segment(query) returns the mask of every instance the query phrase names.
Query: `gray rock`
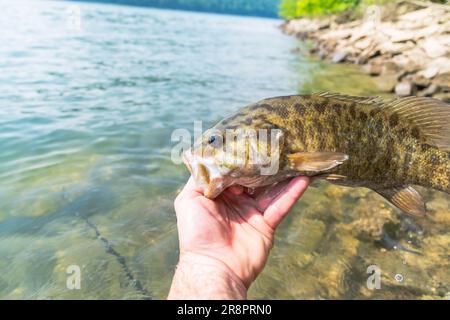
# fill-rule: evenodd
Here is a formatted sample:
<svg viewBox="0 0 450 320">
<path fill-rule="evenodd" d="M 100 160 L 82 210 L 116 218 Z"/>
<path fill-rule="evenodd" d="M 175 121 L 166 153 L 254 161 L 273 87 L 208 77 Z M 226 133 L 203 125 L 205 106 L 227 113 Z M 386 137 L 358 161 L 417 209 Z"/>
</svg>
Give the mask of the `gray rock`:
<svg viewBox="0 0 450 320">
<path fill-rule="evenodd" d="M 332 62 L 334 63 L 344 62 L 348 55 L 348 52 L 346 51 L 338 51 L 334 53 L 332 57 Z"/>
<path fill-rule="evenodd" d="M 433 38 L 430 38 L 421 43 L 422 47 L 430 58 L 436 58 L 442 56 L 443 56 L 448 53 L 448 50 L 445 45 L 444 45 L 437 39 Z"/>
<path fill-rule="evenodd" d="M 425 78 L 430 79 L 435 77 L 439 72 L 439 68 L 436 66 L 431 66 L 424 70 L 423 70 L 422 74 Z"/>
<path fill-rule="evenodd" d="M 391 40 L 393 43 L 400 42 L 405 42 L 413 40 L 415 40 L 415 32 L 411 31 L 407 32 L 409 31 L 396 30 L 395 34 L 392 35 Z"/>
<path fill-rule="evenodd" d="M 354 47 L 357 49 L 362 50 L 368 49 L 367 48 L 372 45 L 373 41 L 370 38 L 364 37 L 354 43 Z"/>
<path fill-rule="evenodd" d="M 409 82 L 399 82 L 395 87 L 395 94 L 399 96 L 409 96 L 414 94 L 416 90 L 415 86 L 413 83 Z"/>
<path fill-rule="evenodd" d="M 419 92 L 418 93 L 419 96 L 432 96 L 438 92 L 439 92 L 440 87 L 435 84 L 431 84 L 430 86 L 423 90 Z"/>
</svg>

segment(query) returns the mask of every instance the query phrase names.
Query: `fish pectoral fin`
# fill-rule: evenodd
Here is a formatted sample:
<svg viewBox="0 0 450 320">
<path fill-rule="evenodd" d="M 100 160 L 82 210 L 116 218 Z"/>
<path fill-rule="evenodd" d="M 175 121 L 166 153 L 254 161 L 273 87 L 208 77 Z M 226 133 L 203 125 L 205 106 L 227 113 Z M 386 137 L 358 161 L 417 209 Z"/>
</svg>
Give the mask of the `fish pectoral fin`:
<svg viewBox="0 0 450 320">
<path fill-rule="evenodd" d="M 299 153 L 289 154 L 288 158 L 291 168 L 300 171 L 305 171 L 316 172 L 325 171 L 333 168 L 339 165 L 348 160 L 348 155 L 342 153 L 336 152 L 297 152 Z"/>
<path fill-rule="evenodd" d="M 421 196 L 413 187 L 409 186 L 396 188 L 386 189 L 373 189 L 382 196 L 389 202 L 404 212 L 411 215 L 416 216 L 426 216 L 426 206 Z"/>
</svg>

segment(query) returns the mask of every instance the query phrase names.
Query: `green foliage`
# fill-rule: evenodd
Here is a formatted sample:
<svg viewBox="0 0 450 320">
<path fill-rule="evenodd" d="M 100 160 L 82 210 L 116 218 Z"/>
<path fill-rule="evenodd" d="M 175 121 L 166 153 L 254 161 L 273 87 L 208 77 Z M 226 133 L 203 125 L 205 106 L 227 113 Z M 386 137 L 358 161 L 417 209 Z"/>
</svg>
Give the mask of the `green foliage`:
<svg viewBox="0 0 450 320">
<path fill-rule="evenodd" d="M 398 0 L 281 0 L 279 11 L 280 16 L 286 19 L 290 19 L 298 17 L 312 17 L 323 16 L 329 14 L 337 13 L 352 9 L 358 6 L 363 7 L 370 5 L 384 5 L 390 3 L 398 2 Z M 431 0 L 432 2 L 441 3 L 447 3 L 449 0 Z"/>
<path fill-rule="evenodd" d="M 342 12 L 358 5 L 359 0 L 291 0 L 281 0 L 280 9 L 280 15 L 284 18 L 290 19 L 296 17 L 307 16 L 305 17 L 320 16 L 335 13 Z"/>
</svg>

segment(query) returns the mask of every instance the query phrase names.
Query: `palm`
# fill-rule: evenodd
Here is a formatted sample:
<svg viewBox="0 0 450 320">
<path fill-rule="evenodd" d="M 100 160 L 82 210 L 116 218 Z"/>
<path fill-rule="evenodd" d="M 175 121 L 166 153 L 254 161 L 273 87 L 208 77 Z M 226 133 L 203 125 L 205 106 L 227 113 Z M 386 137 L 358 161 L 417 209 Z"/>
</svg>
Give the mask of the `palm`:
<svg viewBox="0 0 450 320">
<path fill-rule="evenodd" d="M 273 241 L 274 230 L 306 188 L 308 183 L 307 178 L 297 178 L 296 181 L 282 183 L 272 188 L 260 188 L 252 195 L 245 193 L 242 189 L 236 188 L 228 189 L 215 199 L 211 200 L 203 196 L 200 190 L 196 188 L 191 178 L 177 199 L 175 205 L 176 207 L 180 240 L 180 251 L 206 255 L 225 263 L 246 285 L 250 284 L 263 268 Z"/>
</svg>

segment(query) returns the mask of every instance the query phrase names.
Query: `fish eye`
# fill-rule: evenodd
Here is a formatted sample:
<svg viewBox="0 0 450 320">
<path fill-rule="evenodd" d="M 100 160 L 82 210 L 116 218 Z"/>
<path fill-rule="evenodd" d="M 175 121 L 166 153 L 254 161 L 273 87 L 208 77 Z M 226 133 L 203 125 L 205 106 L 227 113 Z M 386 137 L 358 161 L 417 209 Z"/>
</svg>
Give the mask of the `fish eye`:
<svg viewBox="0 0 450 320">
<path fill-rule="evenodd" d="M 212 134 L 212 135 L 208 137 L 207 142 L 208 145 L 210 145 L 215 148 L 220 148 L 223 143 L 223 139 L 222 135 L 218 134 Z"/>
<path fill-rule="evenodd" d="M 215 142 L 216 141 L 216 137 L 217 136 L 213 135 L 209 137 L 208 140 L 208 144 L 211 144 Z"/>
</svg>

